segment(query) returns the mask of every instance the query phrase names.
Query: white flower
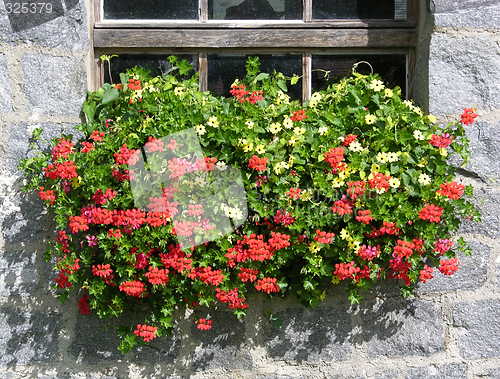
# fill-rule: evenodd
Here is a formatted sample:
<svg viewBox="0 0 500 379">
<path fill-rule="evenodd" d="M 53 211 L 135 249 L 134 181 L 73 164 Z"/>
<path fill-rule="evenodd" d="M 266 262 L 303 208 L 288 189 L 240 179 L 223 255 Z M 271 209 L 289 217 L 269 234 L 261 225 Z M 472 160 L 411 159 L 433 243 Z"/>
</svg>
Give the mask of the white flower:
<svg viewBox="0 0 500 379">
<path fill-rule="evenodd" d="M 382 81 L 374 79 L 375 80 L 372 80 L 370 84 L 370 88 L 374 90 L 376 92 L 380 91 L 385 88 Z"/>
<path fill-rule="evenodd" d="M 205 187 L 206 183 L 205 179 L 201 177 L 196 177 L 195 182 L 195 184 L 199 185 L 201 187 Z"/>
<path fill-rule="evenodd" d="M 221 161 L 218 161 L 216 165 L 217 169 L 221 171 L 225 171 L 227 168 L 227 166 L 225 162 Z"/>
<path fill-rule="evenodd" d="M 285 118 L 283 122 L 284 127 L 287 129 L 291 129 L 293 126 L 293 122 L 290 118 L 286 117 Z"/>
<path fill-rule="evenodd" d="M 320 135 L 323 135 L 328 134 L 328 127 L 324 126 L 323 126 L 319 128 L 318 131 Z"/>
<path fill-rule="evenodd" d="M 204 125 L 200 124 L 198 125 L 196 125 L 195 128 L 198 135 L 202 135 L 206 133 L 206 130 Z"/>
<path fill-rule="evenodd" d="M 207 123 L 208 125 L 213 127 L 216 128 L 219 126 L 219 123 L 216 116 L 211 116 L 208 121 Z"/>
<path fill-rule="evenodd" d="M 250 120 L 248 120 L 244 123 L 248 126 L 248 129 L 252 129 L 254 125 L 254 122 Z"/>
<path fill-rule="evenodd" d="M 418 140 L 424 140 L 425 138 L 423 134 L 420 130 L 415 130 L 413 133 L 414 138 Z"/>
<path fill-rule="evenodd" d="M 394 177 L 391 177 L 391 179 L 389 181 L 390 186 L 394 188 L 398 188 L 399 187 L 401 183 L 399 179 Z"/>
<path fill-rule="evenodd" d="M 359 152 L 363 151 L 363 148 L 361 144 L 357 141 L 354 141 L 350 143 L 348 147 L 351 151 L 355 152 Z"/>
<path fill-rule="evenodd" d="M 431 179 L 427 174 L 421 173 L 418 178 L 418 182 L 423 185 L 427 185 L 431 184 Z"/>
</svg>

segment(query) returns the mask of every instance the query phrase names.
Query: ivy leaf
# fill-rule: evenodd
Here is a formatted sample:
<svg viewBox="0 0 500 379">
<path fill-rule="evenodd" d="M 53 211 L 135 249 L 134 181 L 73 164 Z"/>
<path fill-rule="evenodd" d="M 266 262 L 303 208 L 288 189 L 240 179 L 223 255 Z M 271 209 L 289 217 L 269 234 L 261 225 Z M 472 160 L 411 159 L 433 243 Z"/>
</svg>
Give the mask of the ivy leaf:
<svg viewBox="0 0 500 379">
<path fill-rule="evenodd" d="M 285 92 L 289 91 L 288 90 L 286 84 L 287 83 L 283 80 L 278 80 L 277 85 L 278 83 L 279 88 Z"/>
<path fill-rule="evenodd" d="M 181 75 L 185 75 L 189 73 L 189 71 L 193 69 L 193 66 L 189 64 L 186 60 L 182 60 L 177 66 L 179 70 L 179 74 Z"/>
<path fill-rule="evenodd" d="M 272 325 L 277 328 L 280 329 L 282 325 L 283 321 L 281 316 L 278 314 L 271 314 L 269 320 L 271 324 Z"/>
<path fill-rule="evenodd" d="M 102 100 L 102 104 L 107 104 L 112 102 L 116 100 L 120 97 L 119 90 L 114 88 L 112 88 L 112 89 L 105 92 L 104 92 Z"/>
<path fill-rule="evenodd" d="M 89 121 L 92 121 L 94 118 L 96 109 L 96 105 L 93 101 L 92 103 L 84 102 L 83 107 L 83 111 Z"/>
<path fill-rule="evenodd" d="M 290 81 L 291 85 L 295 85 L 298 81 L 300 77 L 295 74 L 294 74 Z"/>
<path fill-rule="evenodd" d="M 261 81 L 269 78 L 270 75 L 267 73 L 261 73 L 255 78 L 254 82 Z"/>
</svg>

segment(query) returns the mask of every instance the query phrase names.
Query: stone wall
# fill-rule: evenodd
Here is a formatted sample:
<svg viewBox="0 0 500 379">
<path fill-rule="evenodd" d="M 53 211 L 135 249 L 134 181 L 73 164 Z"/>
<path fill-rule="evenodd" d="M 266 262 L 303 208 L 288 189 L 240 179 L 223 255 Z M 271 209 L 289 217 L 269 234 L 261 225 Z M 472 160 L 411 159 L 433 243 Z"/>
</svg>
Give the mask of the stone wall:
<svg viewBox="0 0 500 379">
<path fill-rule="evenodd" d="M 65 0 L 59 17 L 25 30 L 8 18 L 4 2 L 0 1 L 0 377 L 5 378 L 247 378 L 270 379 L 299 378 L 419 378 L 500 378 L 500 123 L 500 2 L 496 0 L 435 0 L 422 10 L 422 39 L 417 70 L 416 99 L 443 123 L 458 118 L 462 107 L 475 104 L 479 114 L 477 122 L 468 128 L 473 156 L 468 167 L 460 172 L 463 181 L 476 186 L 475 200 L 483 214 L 483 224 L 464 226 L 460 232 L 473 248 L 472 257 L 461 257 L 460 271 L 451 278 L 439 274 L 425 285 L 419 285 L 411 298 L 403 299 L 395 283 L 386 282 L 364 295 L 360 305 L 350 306 L 343 285 L 330 287 L 325 300 L 315 310 L 305 309 L 293 299 L 271 301 L 260 294 L 251 295 L 248 317 L 240 321 L 224 308 L 212 314 L 218 327 L 206 332 L 198 331 L 190 321 L 181 317 L 173 337 L 154 341 L 148 346 L 123 355 L 115 349 L 119 341 L 112 334 L 103 332 L 104 323 L 95 316 L 80 316 L 73 297 L 64 306 L 58 303 L 49 289 L 54 277 L 51 267 L 43 261 L 46 241 L 51 238 L 54 225 L 37 197 L 21 194 L 22 180 L 17 167 L 19 160 L 27 154 L 30 134 L 36 127 L 43 126 L 46 139 L 79 122 L 79 111 L 86 94 L 89 42 L 86 11 L 83 2 Z M 278 330 L 269 324 L 263 312 L 267 307 L 283 317 L 283 327 Z"/>
</svg>

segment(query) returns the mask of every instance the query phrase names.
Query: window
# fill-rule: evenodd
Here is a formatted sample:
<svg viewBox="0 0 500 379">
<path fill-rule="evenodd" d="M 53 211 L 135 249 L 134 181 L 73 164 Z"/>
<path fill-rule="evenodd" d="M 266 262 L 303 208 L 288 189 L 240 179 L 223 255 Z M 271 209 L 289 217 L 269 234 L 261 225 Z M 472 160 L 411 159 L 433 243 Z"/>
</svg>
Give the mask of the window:
<svg viewBox="0 0 500 379">
<path fill-rule="evenodd" d="M 287 75 L 303 74 L 299 84 L 292 91 L 292 97 L 308 100 L 312 92 L 332 80 L 349 73 L 354 63 L 361 61 L 369 62 L 375 72 L 380 73 L 387 85 L 399 85 L 407 96 L 411 95 L 412 76 L 417 38 L 417 10 L 419 0 L 166 0 L 94 0 L 93 14 L 94 80 L 96 87 L 109 80 L 109 74 L 98 61 L 101 54 L 119 54 L 113 59 L 111 76 L 117 81 L 117 74 L 126 68 L 141 65 L 161 74 L 169 71 L 168 55 L 175 54 L 189 60 L 200 73 L 200 88 L 227 95 L 234 78 L 245 74 L 246 57 L 253 54 L 260 57 L 262 71 L 271 72 L 275 69 Z M 369 66 L 360 64 L 357 71 L 370 71 Z"/>
</svg>

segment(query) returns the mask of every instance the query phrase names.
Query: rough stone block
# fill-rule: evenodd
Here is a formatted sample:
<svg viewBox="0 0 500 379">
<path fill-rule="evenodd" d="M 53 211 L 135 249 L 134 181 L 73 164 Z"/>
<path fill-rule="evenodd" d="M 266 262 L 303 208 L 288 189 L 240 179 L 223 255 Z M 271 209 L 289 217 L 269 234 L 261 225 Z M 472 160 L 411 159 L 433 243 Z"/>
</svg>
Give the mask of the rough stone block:
<svg viewBox="0 0 500 379">
<path fill-rule="evenodd" d="M 25 365 L 38 362 L 50 362 L 54 360 L 58 354 L 58 336 L 61 325 L 61 315 L 56 313 L 47 314 L 36 311 L 2 309 L 0 312 L 0 366 L 4 366 Z"/>
<path fill-rule="evenodd" d="M 29 102 L 27 109 L 28 112 L 35 112 L 50 115 L 80 115 L 81 110 L 86 94 L 86 73 L 83 59 L 66 57 L 60 57 L 38 54 L 24 54 L 21 60 L 21 65 L 24 71 L 25 87 L 25 92 Z"/>
<path fill-rule="evenodd" d="M 473 379 L 500 379 L 500 368 L 490 368 L 482 370 L 479 374 L 474 375 Z"/>
<path fill-rule="evenodd" d="M 477 119 L 477 121 L 465 128 L 467 136 L 470 142 L 469 149 L 471 156 L 467 166 L 460 169 L 473 177 L 478 177 L 484 182 L 489 185 L 498 185 L 500 182 L 500 163 L 497 157 L 500 156 L 500 135 L 497 130 L 500 130 L 500 123 L 496 126 L 488 122 Z"/>
<path fill-rule="evenodd" d="M 500 45 L 487 33 L 477 33 L 461 31 L 454 34 L 435 33 L 432 37 L 430 45 L 429 68 L 429 102 L 430 112 L 436 116 L 459 113 L 465 107 L 470 108 L 474 103 L 478 109 L 488 109 L 500 107 Z"/>
<path fill-rule="evenodd" d="M 64 50 L 82 50 L 86 51 L 89 47 L 89 41 L 86 23 L 86 14 L 84 1 L 79 2 L 78 0 L 64 1 L 65 7 L 61 1 L 54 0 L 50 2 L 52 5 L 52 12 L 47 12 L 39 6 L 37 14 L 8 14 L 3 6 L 3 12 L 0 8 L 0 30 L 4 29 L 6 33 L 3 33 L 4 41 L 14 44 L 20 44 L 29 43 L 44 47 L 57 48 Z"/>
<path fill-rule="evenodd" d="M 35 264 L 36 252 L 17 250 L 15 251 L 0 251 L 0 296 L 25 296 L 32 295 L 37 288 L 38 278 L 37 268 Z"/>
<path fill-rule="evenodd" d="M 496 0 L 434 0 L 434 21 L 436 26 L 470 27 L 494 29 L 500 28 L 500 3 Z"/>
<path fill-rule="evenodd" d="M 453 310 L 453 314 L 454 326 L 461 327 L 459 346 L 461 356 L 467 359 L 487 358 L 500 357 L 500 325 L 499 321 L 500 309 L 500 301 L 487 299 L 474 302 L 463 302 L 456 304 Z"/>
<path fill-rule="evenodd" d="M 369 357 L 382 356 L 394 357 L 417 356 L 427 356 L 444 350 L 444 323 L 441 316 L 441 310 L 435 303 L 411 299 L 389 298 L 382 301 L 361 301 L 359 315 L 361 319 L 361 334 L 355 338 L 361 342 L 366 342 L 366 347 Z"/>
<path fill-rule="evenodd" d="M 397 378 L 401 377 L 400 375 L 400 371 L 399 371 L 395 369 L 389 369 L 375 374 L 375 379 L 382 379 Z"/>
<path fill-rule="evenodd" d="M 245 334 L 246 330 L 244 320 L 239 320 L 232 312 L 226 311 L 211 312 L 213 323 L 212 329 L 205 331 L 198 330 L 193 322 L 191 329 L 191 336 L 196 346 L 192 363 L 193 367 L 196 371 L 223 368 L 235 370 L 248 370 L 254 365 L 246 341 Z M 205 313 L 195 313 L 195 318 L 206 317 Z"/>
<path fill-rule="evenodd" d="M 145 346 L 138 346 L 136 350 L 134 350 L 135 360 L 136 364 L 141 365 L 147 364 L 151 366 L 159 364 L 166 365 L 173 365 L 177 359 L 180 349 L 180 338 L 175 334 L 172 335 L 154 339 Z"/>
<path fill-rule="evenodd" d="M 494 189 L 490 188 L 482 188 L 474 190 L 474 196 L 472 200 L 482 215 L 482 223 L 477 223 L 470 221 L 464 221 L 459 229 L 459 233 L 481 234 L 490 238 L 498 238 L 500 235 L 500 193 Z"/>
<path fill-rule="evenodd" d="M 4 54 L 0 54 L 0 100 L 1 98 L 0 105 L 0 112 L 5 113 L 12 113 L 12 88 L 11 81 L 9 77 L 8 65 Z M 0 23 L 1 26 L 1 20 Z"/>
<path fill-rule="evenodd" d="M 472 256 L 466 256 L 461 253 L 456 255 L 460 262 L 459 270 L 451 276 L 443 275 L 435 266 L 433 274 L 434 278 L 426 282 L 425 284 L 420 282 L 417 286 L 416 294 L 437 293 L 442 293 L 453 292 L 457 290 L 473 290 L 482 286 L 485 282 L 490 259 L 491 248 L 478 242 L 469 242 L 468 244 L 472 249 Z"/>
<path fill-rule="evenodd" d="M 284 321 L 280 330 L 269 325 L 264 337 L 269 356 L 276 360 L 287 360 L 300 362 L 336 361 L 344 361 L 349 359 L 351 355 L 351 339 L 352 326 L 349 308 L 344 306 L 319 306 L 314 310 L 302 308 L 289 308 L 279 313 Z"/>
<path fill-rule="evenodd" d="M 92 364 L 96 365 L 105 363 L 109 365 L 112 362 L 123 358 L 122 353 L 116 348 L 120 345 L 120 340 L 111 327 L 106 331 L 104 330 L 105 322 L 98 318 L 97 314 L 82 315 L 78 312 L 76 323 L 75 332 L 75 336 L 71 344 L 68 349 L 68 353 L 74 357 L 78 363 L 88 364 Z"/>
<path fill-rule="evenodd" d="M 438 367 L 432 366 L 414 367 L 410 368 L 406 374 L 405 379 L 446 379 L 450 378 L 457 379 L 467 379 L 467 364 L 448 364 Z"/>
</svg>

